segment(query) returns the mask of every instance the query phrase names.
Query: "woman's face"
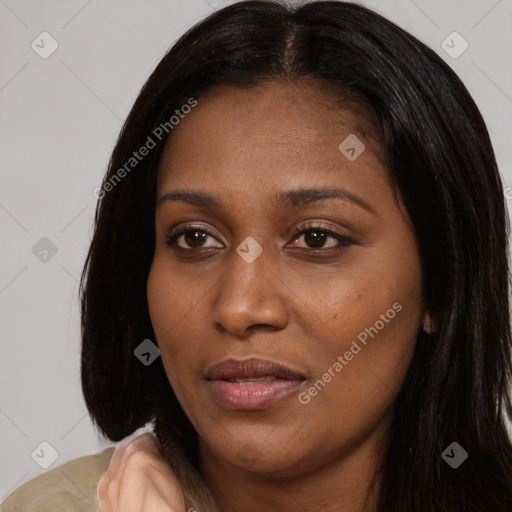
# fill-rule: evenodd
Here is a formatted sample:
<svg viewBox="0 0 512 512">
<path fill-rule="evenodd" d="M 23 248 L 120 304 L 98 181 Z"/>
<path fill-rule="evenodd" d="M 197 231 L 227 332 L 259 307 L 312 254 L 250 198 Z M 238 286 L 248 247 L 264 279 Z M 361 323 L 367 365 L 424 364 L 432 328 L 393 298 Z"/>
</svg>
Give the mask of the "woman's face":
<svg viewBox="0 0 512 512">
<path fill-rule="evenodd" d="M 380 149 L 365 115 L 337 107 L 312 88 L 275 82 L 246 90 L 224 87 L 209 91 L 175 128 L 161 161 L 155 218 L 157 241 L 147 286 L 150 313 L 165 370 L 175 394 L 198 433 L 202 452 L 240 469 L 285 475 L 308 471 L 351 453 L 356 447 L 386 437 L 394 401 L 407 370 L 424 314 L 419 254 L 403 208 L 396 203 L 386 172 L 374 154 Z M 174 237 L 183 227 L 189 231 Z"/>
</svg>

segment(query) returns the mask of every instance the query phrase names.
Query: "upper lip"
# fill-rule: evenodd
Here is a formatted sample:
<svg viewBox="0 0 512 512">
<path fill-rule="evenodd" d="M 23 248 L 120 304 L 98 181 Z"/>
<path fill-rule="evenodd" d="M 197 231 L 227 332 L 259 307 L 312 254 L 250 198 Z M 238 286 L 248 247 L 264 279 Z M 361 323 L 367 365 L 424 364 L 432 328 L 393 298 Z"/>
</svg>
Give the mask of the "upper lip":
<svg viewBox="0 0 512 512">
<path fill-rule="evenodd" d="M 209 380 L 234 379 L 255 378 L 269 376 L 290 380 L 302 380 L 306 378 L 300 373 L 273 361 L 255 358 L 251 358 L 243 360 L 228 359 L 212 366 L 206 373 L 206 378 Z"/>
</svg>

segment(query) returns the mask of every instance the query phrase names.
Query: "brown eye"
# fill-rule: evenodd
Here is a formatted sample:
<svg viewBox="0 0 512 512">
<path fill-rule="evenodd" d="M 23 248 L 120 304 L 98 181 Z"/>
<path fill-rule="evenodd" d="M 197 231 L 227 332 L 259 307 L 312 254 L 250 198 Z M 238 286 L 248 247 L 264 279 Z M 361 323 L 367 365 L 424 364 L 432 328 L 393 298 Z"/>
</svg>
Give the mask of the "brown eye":
<svg viewBox="0 0 512 512">
<path fill-rule="evenodd" d="M 215 239 L 214 237 L 203 229 L 187 228 L 168 236 L 167 237 L 165 242 L 167 246 L 173 246 L 181 249 L 188 250 L 208 248 L 217 247 L 214 245 L 205 245 L 205 244 L 209 238 Z M 179 243 L 180 239 L 185 245 Z"/>
<path fill-rule="evenodd" d="M 206 233 L 199 231 L 193 231 L 187 231 L 181 235 L 183 235 L 183 241 L 188 245 L 192 247 L 199 247 L 203 245 L 208 236 Z"/>
<path fill-rule="evenodd" d="M 318 230 L 316 231 L 308 231 L 304 233 L 304 240 L 310 247 L 315 248 L 323 248 L 328 238 L 331 238 L 326 233 Z"/>
<path fill-rule="evenodd" d="M 324 228 L 314 226 L 310 226 L 298 231 L 298 235 L 294 239 L 295 242 L 303 237 L 306 247 L 302 247 L 294 246 L 299 248 L 323 249 L 327 250 L 332 249 L 337 249 L 355 244 L 351 239 L 341 234 Z M 327 244 L 330 238 L 332 241 L 326 248 L 326 242 Z"/>
</svg>

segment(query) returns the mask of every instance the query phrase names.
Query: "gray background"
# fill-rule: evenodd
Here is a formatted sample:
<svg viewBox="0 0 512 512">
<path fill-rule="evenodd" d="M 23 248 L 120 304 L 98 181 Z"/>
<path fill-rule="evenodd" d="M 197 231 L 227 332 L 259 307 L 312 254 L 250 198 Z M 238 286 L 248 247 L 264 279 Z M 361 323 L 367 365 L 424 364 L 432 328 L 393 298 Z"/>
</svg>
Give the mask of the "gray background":
<svg viewBox="0 0 512 512">
<path fill-rule="evenodd" d="M 91 426 L 81 394 L 79 379 L 79 339 L 78 281 L 89 243 L 96 200 L 92 191 L 99 186 L 117 134 L 141 86 L 166 50 L 187 28 L 213 10 L 233 2 L 208 0 L 152 0 L 148 1 L 92 0 L 52 1 L 0 0 L 0 131 L 1 156 L 0 173 L 0 223 L 2 239 L 0 274 L 0 301 L 2 353 L 0 360 L 0 501 L 17 486 L 44 471 L 30 455 L 44 440 L 59 454 L 51 468 L 75 457 L 96 452 L 112 443 L 99 441 Z M 461 77 L 480 108 L 490 130 L 499 165 L 506 185 L 512 185 L 512 29 L 512 2 L 508 0 L 417 0 L 361 1 L 403 27 L 438 52 Z M 456 59 L 447 54 L 440 44 L 455 30 L 470 44 L 467 50 Z M 31 48 L 31 42 L 50 49 L 49 39 L 42 43 L 39 35 L 46 30 L 58 43 L 58 49 L 45 60 Z M 43 263 L 31 249 L 45 236 L 58 248 L 55 256 L 50 252 Z M 51 457 L 51 450 L 43 446 L 44 458 Z M 459 40 L 454 42 L 455 50 L 461 48 Z M 512 188 L 506 196 L 512 198 Z"/>
</svg>

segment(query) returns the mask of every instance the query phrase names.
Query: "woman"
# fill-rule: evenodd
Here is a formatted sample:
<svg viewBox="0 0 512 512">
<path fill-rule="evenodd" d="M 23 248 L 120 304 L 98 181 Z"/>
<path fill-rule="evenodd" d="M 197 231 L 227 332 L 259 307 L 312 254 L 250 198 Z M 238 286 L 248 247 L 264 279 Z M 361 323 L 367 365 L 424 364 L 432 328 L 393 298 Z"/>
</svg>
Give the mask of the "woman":
<svg viewBox="0 0 512 512">
<path fill-rule="evenodd" d="M 100 510 L 211 510 L 234 511 L 312 509 L 376 512 L 512 511 L 512 448 L 505 424 L 511 416 L 511 345 L 508 296 L 508 227 L 501 181 L 484 121 L 463 84 L 438 56 L 402 29 L 362 6 L 338 2 L 314 2 L 293 8 L 273 2 L 247 1 L 220 10 L 187 32 L 167 53 L 142 89 L 117 142 L 99 197 L 94 236 L 83 274 L 82 315 L 82 383 L 87 406 L 100 431 L 114 442 L 127 438 L 96 474 Z M 127 437 L 151 421 L 155 436 Z"/>
</svg>

